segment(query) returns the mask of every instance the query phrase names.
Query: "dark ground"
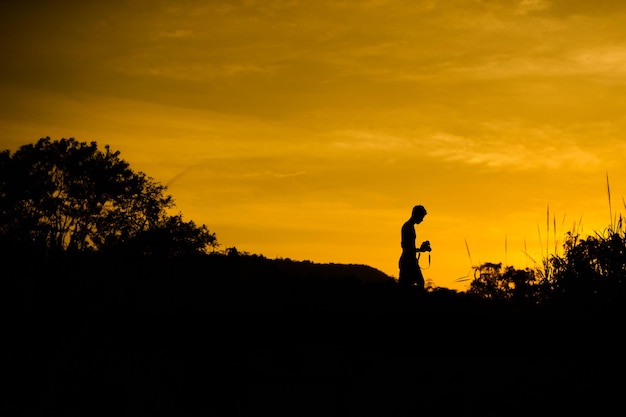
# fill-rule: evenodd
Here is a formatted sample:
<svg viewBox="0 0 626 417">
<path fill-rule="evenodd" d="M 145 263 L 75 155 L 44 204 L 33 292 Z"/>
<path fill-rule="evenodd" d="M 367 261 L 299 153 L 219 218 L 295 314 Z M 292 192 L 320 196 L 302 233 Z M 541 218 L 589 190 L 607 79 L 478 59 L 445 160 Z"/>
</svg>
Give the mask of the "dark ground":
<svg viewBox="0 0 626 417">
<path fill-rule="evenodd" d="M 237 274 L 238 280 L 199 282 L 192 269 L 181 274 L 157 273 L 155 269 L 135 266 L 114 277 L 111 266 L 85 274 L 84 264 L 52 274 L 52 265 L 43 265 L 30 272 L 11 273 L 4 294 L 4 345 L 8 347 L 3 374 L 9 385 L 3 392 L 4 415 L 69 416 L 118 415 L 223 416 L 283 415 L 296 416 L 497 416 L 562 415 L 577 412 L 596 416 L 612 414 L 623 407 L 625 369 L 622 320 L 576 315 L 539 313 L 477 303 L 460 294 L 442 292 L 419 295 L 400 291 L 394 284 L 382 280 L 365 286 L 353 279 L 320 283 L 311 274 L 300 274 L 298 281 L 286 281 L 280 270 L 270 269 L 274 281 L 257 281 L 264 267 L 243 268 L 254 275 Z"/>
</svg>

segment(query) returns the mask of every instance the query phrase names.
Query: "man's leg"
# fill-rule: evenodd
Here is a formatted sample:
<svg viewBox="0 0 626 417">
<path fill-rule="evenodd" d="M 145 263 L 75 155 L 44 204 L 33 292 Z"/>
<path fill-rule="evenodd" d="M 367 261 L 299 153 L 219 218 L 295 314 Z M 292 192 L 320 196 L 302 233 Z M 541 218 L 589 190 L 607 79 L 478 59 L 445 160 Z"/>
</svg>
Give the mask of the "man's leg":
<svg viewBox="0 0 626 417">
<path fill-rule="evenodd" d="M 416 274 L 416 286 L 421 290 L 425 290 L 425 280 L 422 273 L 421 269 L 418 265 L 417 267 Z"/>
</svg>

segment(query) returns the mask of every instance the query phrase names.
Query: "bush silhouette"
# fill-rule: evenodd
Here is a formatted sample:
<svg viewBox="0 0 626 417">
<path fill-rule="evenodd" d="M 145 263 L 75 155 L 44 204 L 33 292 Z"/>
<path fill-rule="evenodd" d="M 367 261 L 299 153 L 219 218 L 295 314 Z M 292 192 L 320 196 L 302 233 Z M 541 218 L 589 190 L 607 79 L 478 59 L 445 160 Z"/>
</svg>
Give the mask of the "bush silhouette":
<svg viewBox="0 0 626 417">
<path fill-rule="evenodd" d="M 534 307 L 543 307 L 580 314 L 621 314 L 625 313 L 626 293 L 626 230 L 621 216 L 618 221 L 601 232 L 583 239 L 573 232 L 567 232 L 563 246 L 563 255 L 553 254 L 546 257 L 542 262 L 543 270 L 530 269 L 520 270 L 510 266 L 504 268 L 501 263 L 486 263 L 474 268 L 475 274 L 467 293 L 479 298 L 496 302 L 505 302 L 519 306 Z"/>
<path fill-rule="evenodd" d="M 624 304 L 626 300 L 626 233 L 621 217 L 616 227 L 608 227 L 604 232 L 582 239 L 572 233 L 568 233 L 564 246 L 565 252 L 563 256 L 555 256 L 551 258 L 554 274 L 553 279 L 544 284 L 555 302 L 564 303 L 574 308 L 605 311 L 615 313 L 624 311 Z"/>
</svg>

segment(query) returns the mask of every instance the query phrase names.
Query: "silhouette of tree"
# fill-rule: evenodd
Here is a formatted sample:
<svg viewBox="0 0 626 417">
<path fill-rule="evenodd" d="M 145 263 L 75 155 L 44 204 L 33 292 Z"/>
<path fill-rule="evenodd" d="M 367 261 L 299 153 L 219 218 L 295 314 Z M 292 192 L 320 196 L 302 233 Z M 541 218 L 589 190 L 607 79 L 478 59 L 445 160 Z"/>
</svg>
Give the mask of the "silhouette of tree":
<svg viewBox="0 0 626 417">
<path fill-rule="evenodd" d="M 477 267 L 474 267 L 474 278 L 467 293 L 477 295 L 486 299 L 506 299 L 508 291 L 508 283 L 502 280 L 500 271 L 502 266 L 501 263 L 485 263 Z"/>
<path fill-rule="evenodd" d="M 56 140 L 45 137 L 36 143 L 22 146 L 12 156 L 9 151 L 0 152 L 0 236 L 4 243 L 45 254 L 63 252 L 82 252 L 120 246 L 125 244 L 137 246 L 142 241 L 152 240 L 151 249 L 146 247 L 147 251 L 163 252 L 164 245 L 177 246 L 183 251 L 204 250 L 207 245 L 216 245 L 216 238 L 204 226 L 198 227 L 192 222 L 184 223 L 181 216 L 169 216 L 166 211 L 174 207 L 173 197 L 165 194 L 166 188 L 141 172 L 131 170 L 128 163 L 121 159 L 119 151 L 112 151 L 108 145 L 102 153 L 95 142 L 79 142 L 73 138 Z"/>
<path fill-rule="evenodd" d="M 521 270 L 510 266 L 506 268 L 503 279 L 509 283 L 508 286 L 510 293 L 510 300 L 517 305 L 535 305 L 538 301 L 538 288 L 534 271 L 528 268 Z"/>
<path fill-rule="evenodd" d="M 567 233 L 563 247 L 565 254 L 552 256 L 544 262 L 552 273 L 546 274 L 539 270 L 517 270 L 512 267 L 506 267 L 503 272 L 502 264 L 487 263 L 475 268 L 475 276 L 467 292 L 483 299 L 507 301 L 519 305 L 549 305 L 559 307 L 568 307 L 567 311 L 598 313 L 608 312 L 612 313 L 623 312 L 626 301 L 626 231 L 621 217 L 617 224 L 584 239 L 571 232 Z"/>
<path fill-rule="evenodd" d="M 582 239 L 570 232 L 565 239 L 563 256 L 554 256 L 551 260 L 555 272 L 552 280 L 544 285 L 551 291 L 553 298 L 577 304 L 584 304 L 588 307 L 594 307 L 610 308 L 623 305 L 626 300 L 626 232 L 622 227 L 621 218 L 618 227 L 607 229 L 604 234 L 598 234 Z"/>
<path fill-rule="evenodd" d="M 502 271 L 502 263 L 485 263 L 475 268 L 475 275 L 474 279 L 471 283 L 468 293 L 485 299 L 509 301 L 519 304 L 533 305 L 536 301 L 535 280 L 535 274 L 531 269 L 519 270 L 509 266 Z"/>
<path fill-rule="evenodd" d="M 124 249 L 128 250 L 142 256 L 173 257 L 184 256 L 199 253 L 204 253 L 208 247 L 213 247 L 217 246 L 215 235 L 209 232 L 208 228 L 204 225 L 198 226 L 192 221 L 184 222 L 181 215 L 167 217 L 155 227 L 146 230 L 139 233 L 127 243 L 123 244 Z"/>
</svg>

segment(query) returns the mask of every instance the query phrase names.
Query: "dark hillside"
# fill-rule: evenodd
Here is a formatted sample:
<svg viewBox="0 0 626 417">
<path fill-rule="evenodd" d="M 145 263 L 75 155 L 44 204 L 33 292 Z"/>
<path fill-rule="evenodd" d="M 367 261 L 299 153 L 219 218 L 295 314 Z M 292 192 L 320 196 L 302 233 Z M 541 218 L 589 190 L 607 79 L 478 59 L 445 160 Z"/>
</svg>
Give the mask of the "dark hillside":
<svg viewBox="0 0 626 417">
<path fill-rule="evenodd" d="M 8 415 L 180 415 L 247 416 L 254 414 L 312 416 L 504 415 L 558 414 L 586 409 L 598 416 L 620 403 L 624 367 L 622 326 L 609 328 L 600 316 L 570 317 L 493 303 L 444 289 L 421 295 L 399 290 L 394 280 L 377 270 L 363 265 L 318 264 L 245 255 L 209 255 L 175 259 L 108 257 L 99 253 L 49 258 L 5 258 L 2 298 L 6 311 L 9 351 L 6 375 L 11 382 L 4 405 Z"/>
</svg>

